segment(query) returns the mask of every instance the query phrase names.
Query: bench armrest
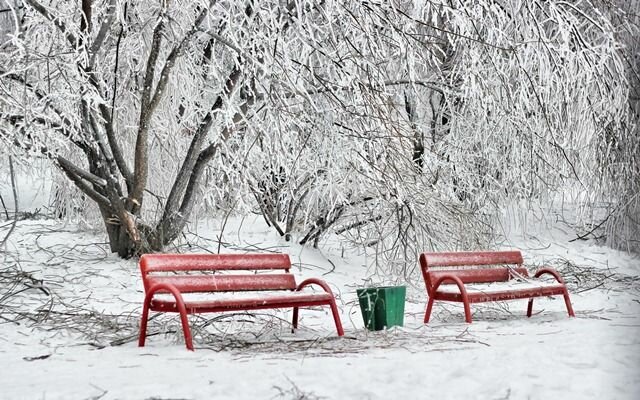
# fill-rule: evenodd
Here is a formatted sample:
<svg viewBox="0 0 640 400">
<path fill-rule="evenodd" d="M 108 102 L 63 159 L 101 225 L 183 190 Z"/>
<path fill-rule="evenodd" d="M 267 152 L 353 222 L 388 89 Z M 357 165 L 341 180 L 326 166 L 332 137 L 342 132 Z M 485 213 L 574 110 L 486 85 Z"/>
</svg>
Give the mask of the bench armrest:
<svg viewBox="0 0 640 400">
<path fill-rule="evenodd" d="M 193 351 L 193 346 L 191 333 L 188 322 L 187 311 L 181 292 L 173 285 L 169 283 L 157 283 L 152 285 L 146 293 L 143 308 L 143 315 L 140 329 L 139 344 L 140 347 L 144 346 L 146 335 L 146 330 L 151 301 L 154 295 L 159 291 L 166 291 L 172 294 L 175 298 L 177 310 L 180 315 L 183 332 L 187 349 Z"/>
<path fill-rule="evenodd" d="M 548 267 L 547 267 L 539 269 L 536 273 L 535 272 L 534 278 L 538 278 L 543 275 L 546 274 L 552 275 L 557 281 L 558 283 L 565 284 L 564 280 L 562 278 L 556 270 Z"/>
<path fill-rule="evenodd" d="M 320 286 L 325 292 L 331 294 L 333 297 L 333 294 L 330 288 L 326 282 L 320 279 L 316 278 L 308 278 L 300 283 L 295 290 L 295 291 L 299 291 L 303 289 L 304 287 L 315 284 L 316 285 Z"/>
<path fill-rule="evenodd" d="M 432 288 L 432 293 L 429 293 L 430 296 L 435 293 L 441 284 L 447 281 L 451 281 L 457 285 L 463 298 L 467 298 L 467 292 L 463 282 L 458 276 L 451 274 L 447 274 L 439 277 L 434 284 Z"/>
<path fill-rule="evenodd" d="M 163 290 L 168 292 L 172 294 L 176 300 L 176 303 L 180 304 L 184 304 L 183 298 L 181 292 L 173 285 L 169 283 L 158 283 L 151 286 L 146 294 L 145 299 L 145 303 L 149 303 L 153 296 L 159 291 Z"/>
</svg>

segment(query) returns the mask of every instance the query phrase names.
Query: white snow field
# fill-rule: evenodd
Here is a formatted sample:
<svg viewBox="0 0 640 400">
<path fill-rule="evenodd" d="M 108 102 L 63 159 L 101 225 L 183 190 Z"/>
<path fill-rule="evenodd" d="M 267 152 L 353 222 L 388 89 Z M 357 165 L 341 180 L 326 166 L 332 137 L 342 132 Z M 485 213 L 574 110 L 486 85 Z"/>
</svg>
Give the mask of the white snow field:
<svg viewBox="0 0 640 400">
<path fill-rule="evenodd" d="M 322 250 L 305 249 L 283 241 L 271 233 L 260 218 L 238 220 L 224 231 L 222 251 L 281 251 L 291 254 L 297 278 L 317 276 L 329 282 L 336 294 L 346 332 L 345 338 L 338 338 L 328 309 L 301 310 L 300 330 L 290 333 L 290 310 L 268 310 L 252 313 L 208 314 L 191 318 L 196 352 L 186 351 L 177 316 L 164 314 L 151 319 L 146 347 L 138 349 L 136 341 L 143 291 L 136 260 L 122 260 L 109 253 L 103 237 L 54 220 L 20 220 L 5 249 L 0 270 L 0 399 L 415 399 L 438 398 L 507 399 L 640 399 L 640 283 L 637 258 L 586 242 L 558 238 L 558 230 L 548 232 L 547 239 L 514 240 L 503 247 L 521 248 L 527 264 L 536 267 L 546 263 L 559 268 L 568 283 L 577 318 L 568 318 L 562 298 L 535 300 L 533 318 L 526 318 L 526 300 L 472 305 L 474 323 L 465 324 L 461 307 L 436 302 L 431 324 L 422 324 L 426 295 L 417 268 L 410 273 L 404 326 L 372 333 L 364 329 L 355 291 L 369 277 L 373 283 L 386 283 L 363 266 L 364 258 L 328 245 Z M 168 251 L 217 251 L 219 233 L 216 222 L 199 225 L 198 235 L 188 235 L 189 243 Z"/>
</svg>

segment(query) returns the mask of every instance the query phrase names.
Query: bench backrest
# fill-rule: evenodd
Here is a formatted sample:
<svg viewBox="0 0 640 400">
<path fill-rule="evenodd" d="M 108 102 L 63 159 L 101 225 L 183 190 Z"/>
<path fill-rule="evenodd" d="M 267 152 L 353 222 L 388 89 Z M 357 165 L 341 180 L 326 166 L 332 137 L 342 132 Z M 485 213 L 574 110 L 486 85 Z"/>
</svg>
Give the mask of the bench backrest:
<svg viewBox="0 0 640 400">
<path fill-rule="evenodd" d="M 436 281 L 445 274 L 452 274 L 461 279 L 463 283 L 481 283 L 507 281 L 517 274 L 528 276 L 527 270 L 522 267 L 523 259 L 520 251 L 514 250 L 510 251 L 488 251 L 424 253 L 420 254 L 420 263 L 427 290 L 430 294 Z M 450 284 L 454 282 L 447 281 L 442 283 Z M 515 265 L 515 267 L 508 267 L 504 265 Z"/>
<path fill-rule="evenodd" d="M 270 290 L 292 290 L 296 288 L 295 277 L 290 273 L 291 263 L 288 254 L 145 254 L 140 259 L 140 265 L 145 291 L 149 290 L 150 286 L 159 283 L 170 283 L 183 293 L 190 292 L 212 292 Z M 266 274 L 257 272 L 277 272 L 282 272 Z M 231 273 L 221 274 L 224 270 Z"/>
</svg>

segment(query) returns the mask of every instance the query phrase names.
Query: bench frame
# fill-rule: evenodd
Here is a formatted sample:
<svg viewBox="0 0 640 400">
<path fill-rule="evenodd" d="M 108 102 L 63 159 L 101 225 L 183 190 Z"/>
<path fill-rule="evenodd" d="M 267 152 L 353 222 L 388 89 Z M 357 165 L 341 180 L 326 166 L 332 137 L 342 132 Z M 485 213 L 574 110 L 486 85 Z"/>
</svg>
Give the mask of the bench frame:
<svg viewBox="0 0 640 400">
<path fill-rule="evenodd" d="M 187 349 L 194 350 L 188 318 L 189 314 L 230 311 L 284 308 L 293 308 L 292 331 L 298 328 L 299 307 L 321 306 L 326 305 L 330 306 L 338 335 L 344 335 L 334 295 L 326 282 L 316 278 L 307 279 L 296 285 L 294 276 L 290 273 L 291 263 L 288 254 L 144 254 L 139 261 L 145 291 L 138 346 L 145 346 L 147 323 L 150 311 L 161 312 L 177 312 L 180 317 Z M 282 295 L 271 297 L 265 296 L 258 302 L 239 299 L 221 299 L 214 302 L 202 301 L 184 302 L 183 293 L 244 292 L 252 292 L 267 291 L 284 291 Z M 312 285 L 317 285 L 324 291 L 324 295 L 311 294 L 307 296 L 296 296 L 292 294 Z M 272 272 L 283 269 L 284 273 L 272 274 L 217 274 L 217 272 L 248 271 Z M 174 301 L 154 301 L 155 294 L 172 294 Z M 153 275 L 153 273 L 169 273 L 171 272 L 201 272 L 197 275 Z M 211 272 L 206 275 L 202 272 Z"/>
<path fill-rule="evenodd" d="M 520 251 L 488 251 L 424 253 L 420 254 L 420 264 L 429 300 L 425 311 L 424 323 L 429 323 L 434 300 L 462 302 L 464 306 L 465 322 L 472 323 L 472 317 L 470 307 L 471 303 L 529 298 L 527 310 L 527 318 L 532 315 L 534 297 L 559 295 L 563 296 L 569 316 L 575 317 L 566 286 L 562 278 L 553 268 L 541 268 L 533 275 L 534 279 L 546 274 L 550 275 L 557 281 L 559 285 L 533 287 L 522 289 L 505 290 L 497 293 L 468 293 L 465 284 L 470 283 L 481 283 L 504 282 L 514 278 L 523 277 L 530 280 L 528 270 L 523 267 L 523 259 Z M 442 284 L 456 284 L 460 292 L 456 293 L 437 291 Z M 434 267 L 455 267 L 458 269 L 434 269 Z"/>
</svg>

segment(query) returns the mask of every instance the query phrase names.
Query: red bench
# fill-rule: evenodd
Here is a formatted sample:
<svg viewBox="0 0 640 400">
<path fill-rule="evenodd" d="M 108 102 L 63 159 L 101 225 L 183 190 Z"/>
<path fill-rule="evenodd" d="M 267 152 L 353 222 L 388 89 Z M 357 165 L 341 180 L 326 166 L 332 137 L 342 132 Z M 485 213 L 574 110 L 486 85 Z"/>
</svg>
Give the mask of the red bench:
<svg viewBox="0 0 640 400">
<path fill-rule="evenodd" d="M 180 313 L 186 348 L 193 350 L 192 338 L 187 315 L 199 313 L 278 308 L 293 308 L 293 330 L 297 328 L 299 307 L 328 305 L 331 309 L 338 335 L 344 334 L 334 297 L 328 285 L 324 281 L 314 278 L 306 279 L 297 286 L 294 275 L 290 273 L 291 264 L 288 254 L 144 254 L 139 261 L 145 293 L 139 340 L 139 347 L 144 346 L 149 311 Z M 323 292 L 301 291 L 309 285 L 318 285 Z M 207 292 L 206 299 L 189 299 L 197 293 L 196 298 Z M 219 292 L 246 292 L 226 295 Z"/>
<path fill-rule="evenodd" d="M 477 252 L 458 252 L 424 253 L 420 255 L 420 264 L 429 299 L 426 310 L 424 322 L 428 324 L 434 300 L 460 302 L 464 304 L 465 319 L 467 323 L 472 323 L 470 303 L 519 299 L 528 299 L 527 317 L 531 317 L 534 297 L 563 295 L 569 316 L 575 316 L 571 304 L 566 286 L 558 273 L 550 268 L 539 269 L 531 279 L 527 270 L 523 266 L 523 259 L 520 251 L 479 251 Z M 547 273 L 557 281 L 552 283 L 536 279 Z"/>
</svg>

